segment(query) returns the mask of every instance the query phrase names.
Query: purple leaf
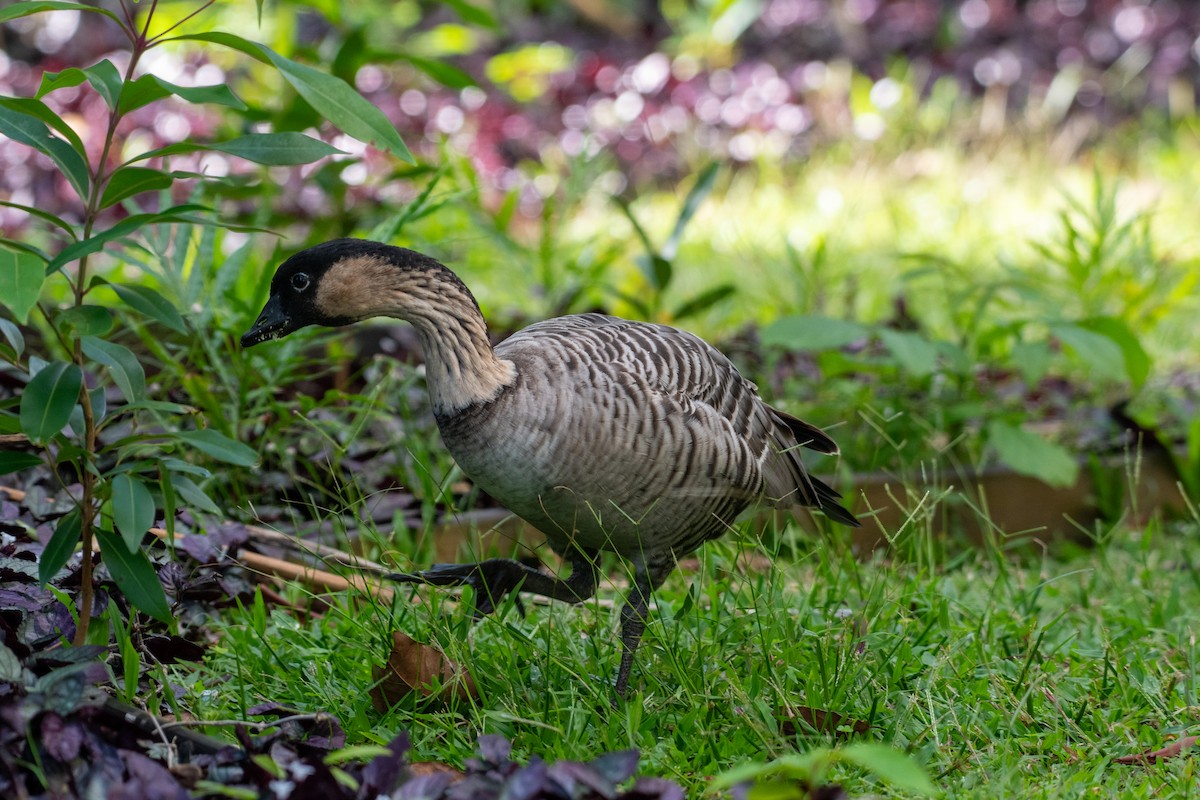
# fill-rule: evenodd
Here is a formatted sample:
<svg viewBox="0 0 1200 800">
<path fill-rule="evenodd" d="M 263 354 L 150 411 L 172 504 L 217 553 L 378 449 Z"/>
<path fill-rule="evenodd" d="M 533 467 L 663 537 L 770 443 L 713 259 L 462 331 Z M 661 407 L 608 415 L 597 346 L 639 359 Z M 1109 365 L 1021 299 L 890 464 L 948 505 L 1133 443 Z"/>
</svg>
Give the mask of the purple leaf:
<svg viewBox="0 0 1200 800">
<path fill-rule="evenodd" d="M 656 777 L 642 777 L 637 780 L 630 791 L 622 795 L 622 800 L 685 800 L 685 795 L 681 787 L 671 781 Z"/>
<path fill-rule="evenodd" d="M 169 561 L 157 566 L 157 575 L 165 590 L 174 596 L 178 596 L 187 582 L 188 576 L 184 567 L 179 561 Z"/>
<path fill-rule="evenodd" d="M 68 723 L 59 715 L 53 712 L 47 712 L 42 717 L 40 722 L 41 734 L 41 744 L 49 755 L 61 762 L 68 762 L 74 760 L 78 755 L 83 742 L 83 731 L 81 726 L 75 722 Z"/>
<path fill-rule="evenodd" d="M 102 667 L 96 682 L 106 681 L 107 674 L 103 669 L 103 665 L 99 663 L 102 656 L 107 654 L 109 648 L 99 645 L 86 645 L 81 647 L 66 646 L 35 655 L 30 661 L 29 666 L 35 670 L 40 667 L 52 669 L 78 664 L 93 662 Z"/>
<path fill-rule="evenodd" d="M 561 792 L 549 778 L 549 772 L 545 763 L 535 756 L 529 764 L 513 773 L 506 782 L 502 795 L 507 800 L 531 800 L 536 797 L 541 798 L 549 798 L 559 796 L 569 799 L 570 795 Z"/>
<path fill-rule="evenodd" d="M 226 550 L 238 548 L 249 540 L 249 532 L 246 526 L 240 523 L 227 523 L 219 525 L 215 531 L 210 531 L 208 536 L 217 547 Z"/>
<path fill-rule="evenodd" d="M 288 716 L 295 715 L 296 711 L 279 703 L 273 702 L 267 702 L 255 705 L 246 710 L 246 715 L 251 717 L 258 716 L 272 715 L 279 716 Z"/>
<path fill-rule="evenodd" d="M 160 764 L 137 752 L 120 749 L 120 754 L 125 763 L 130 779 L 123 784 L 110 789 L 108 796 L 109 800 L 188 800 L 190 796 L 170 771 Z"/>
<path fill-rule="evenodd" d="M 501 764 L 509 760 L 511 753 L 511 744 L 502 736 L 485 734 L 478 737 L 478 754 L 486 761 L 496 765 Z"/>
<path fill-rule="evenodd" d="M 328 714 L 322 714 L 321 717 L 308 725 L 308 734 L 302 743 L 306 746 L 326 751 L 331 751 L 339 749 L 345 746 L 346 736 L 337 718 Z"/>
<path fill-rule="evenodd" d="M 194 560 L 202 564 L 211 564 L 217 562 L 219 558 L 218 547 L 211 536 L 198 534 L 190 534 L 182 537 L 177 544 L 178 548 Z"/>
<path fill-rule="evenodd" d="M 633 776 L 637 768 L 639 760 L 639 752 L 633 749 L 604 754 L 589 762 L 589 766 L 613 784 L 619 784 Z"/>
<path fill-rule="evenodd" d="M 559 762 L 550 767 L 550 774 L 558 783 L 562 785 L 568 795 L 573 797 L 581 795 L 577 790 L 577 786 L 582 786 L 605 798 L 611 798 L 616 794 L 614 782 L 608 780 L 591 766 L 575 762 Z"/>
<path fill-rule="evenodd" d="M 35 685 L 35 692 L 42 694 L 42 701 L 46 709 L 65 715 L 82 708 L 103 704 L 104 693 L 95 687 L 98 682 L 107 678 L 107 673 L 98 662 L 71 665 L 55 670 L 39 679 Z"/>
<path fill-rule="evenodd" d="M 19 627 L 19 638 L 37 649 L 42 643 L 61 638 L 72 639 L 75 632 L 75 624 L 66 608 L 60 603 L 56 602 L 27 615 Z"/>
<path fill-rule="evenodd" d="M 50 597 L 49 593 L 33 585 L 10 585 L 11 588 L 0 589 L 0 608 L 18 610 L 28 612 L 33 612 L 42 608 Z"/>
<path fill-rule="evenodd" d="M 360 794 L 369 797 L 386 794 L 394 788 L 404 768 L 406 754 L 411 746 L 408 734 L 402 731 L 388 745 L 389 754 L 376 756 L 363 768 L 360 781 L 362 788 Z"/>
</svg>

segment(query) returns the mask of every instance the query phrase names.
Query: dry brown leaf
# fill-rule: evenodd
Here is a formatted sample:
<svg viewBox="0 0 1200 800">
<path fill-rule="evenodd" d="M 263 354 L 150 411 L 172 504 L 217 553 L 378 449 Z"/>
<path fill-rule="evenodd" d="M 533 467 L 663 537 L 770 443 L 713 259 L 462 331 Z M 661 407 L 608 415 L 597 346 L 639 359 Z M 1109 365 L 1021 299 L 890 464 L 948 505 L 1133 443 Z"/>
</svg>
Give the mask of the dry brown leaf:
<svg viewBox="0 0 1200 800">
<path fill-rule="evenodd" d="M 415 692 L 422 698 L 434 698 L 446 704 L 479 696 L 472 677 L 465 668 L 452 661 L 436 646 L 420 643 L 401 631 L 395 631 L 393 635 L 393 647 L 386 665 L 373 665 L 373 674 L 376 683 L 369 693 L 376 710 L 383 713 Z M 435 690 L 434 685 L 435 679 L 440 681 L 440 688 Z"/>
<path fill-rule="evenodd" d="M 1127 755 L 1114 759 L 1116 763 L 1125 764 L 1154 764 L 1161 760 L 1166 760 L 1180 756 L 1192 748 L 1200 737 L 1196 736 L 1189 736 L 1180 739 L 1160 749 L 1136 754 Z"/>
<path fill-rule="evenodd" d="M 804 706 L 789 709 L 779 716 L 781 732 L 787 736 L 795 735 L 798 731 L 811 729 L 821 733 L 826 733 L 845 738 L 851 733 L 840 729 L 849 727 L 851 732 L 858 734 L 866 733 L 871 727 L 867 721 L 852 719 L 840 713 Z M 807 725 L 803 728 L 798 724 L 798 720 Z"/>
<path fill-rule="evenodd" d="M 420 777 L 441 774 L 446 774 L 451 776 L 451 783 L 459 781 L 465 776 L 464 772 L 449 765 L 438 762 L 416 762 L 408 765 L 409 773 L 414 777 Z"/>
</svg>

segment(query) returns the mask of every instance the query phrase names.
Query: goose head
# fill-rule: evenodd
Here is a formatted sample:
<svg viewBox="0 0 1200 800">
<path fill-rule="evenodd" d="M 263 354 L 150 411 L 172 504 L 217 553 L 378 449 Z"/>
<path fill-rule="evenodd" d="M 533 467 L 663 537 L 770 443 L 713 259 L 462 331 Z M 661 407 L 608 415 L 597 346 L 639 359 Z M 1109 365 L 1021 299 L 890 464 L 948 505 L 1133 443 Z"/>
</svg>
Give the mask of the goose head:
<svg viewBox="0 0 1200 800">
<path fill-rule="evenodd" d="M 272 279 L 269 298 L 252 328 L 241 337 L 241 346 L 248 347 L 282 337 L 309 325 L 342 326 L 379 315 L 397 318 L 413 324 L 424 351 L 429 387 L 435 411 L 447 413 L 494 397 L 515 379 L 515 366 L 509 361 L 497 358 L 488 340 L 486 324 L 474 296 L 457 276 L 438 261 L 414 251 L 366 240 L 339 239 L 301 251 L 281 264 Z"/>
<path fill-rule="evenodd" d="M 471 307 L 479 308 L 456 276 L 435 260 L 414 251 L 366 240 L 338 239 L 309 248 L 293 255 L 279 266 L 272 280 L 269 298 L 252 328 L 241 337 L 241 346 L 248 347 L 285 336 L 301 328 L 313 325 L 338 327 L 376 316 L 393 316 L 407 319 L 413 314 L 420 314 L 425 307 L 443 302 L 448 286 L 464 293 Z"/>
</svg>

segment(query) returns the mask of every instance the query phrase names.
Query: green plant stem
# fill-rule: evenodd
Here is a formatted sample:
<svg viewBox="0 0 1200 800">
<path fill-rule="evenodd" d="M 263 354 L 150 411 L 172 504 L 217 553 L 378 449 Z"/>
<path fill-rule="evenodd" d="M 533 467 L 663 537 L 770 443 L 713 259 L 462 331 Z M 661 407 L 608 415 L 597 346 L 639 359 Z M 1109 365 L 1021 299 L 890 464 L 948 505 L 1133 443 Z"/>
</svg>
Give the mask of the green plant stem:
<svg viewBox="0 0 1200 800">
<path fill-rule="evenodd" d="M 81 508 L 81 537 L 82 545 L 81 586 L 78 621 L 74 643 L 77 647 L 86 643 L 94 599 L 93 582 L 93 559 L 92 554 L 94 530 L 93 526 L 96 509 L 94 502 L 95 475 L 91 461 L 95 452 L 97 429 L 89 392 L 85 381 L 80 393 L 80 399 L 85 431 L 84 456 L 85 460 L 81 476 L 82 489 Z M 75 362 L 82 367 L 83 361 L 81 342 L 76 338 L 75 349 Z M 86 256 L 81 263 L 81 272 L 85 269 Z"/>
<path fill-rule="evenodd" d="M 82 552 L 81 587 L 78 614 L 79 618 L 74 639 L 75 646 L 82 646 L 87 640 L 94 601 L 93 570 L 94 523 L 96 516 L 96 473 L 94 469 L 97 437 L 97 425 L 86 380 L 80 390 L 80 402 L 84 423 L 84 451 L 81 478 L 82 491 L 80 503 L 81 519 L 81 548 Z M 83 240 L 89 238 L 100 213 L 100 203 L 105 185 L 111 173 L 106 174 L 106 166 L 122 114 L 118 102 L 111 112 L 101 153 L 94 168 L 90 195 L 87 199 L 84 217 Z M 131 40 L 131 57 L 124 76 L 123 85 L 128 85 L 132 79 L 139 60 L 150 45 L 147 34 L 157 4 L 154 0 L 147 12 L 145 22 L 140 33 L 135 33 L 132 16 L 128 16 L 130 24 L 126 32 Z M 87 293 L 88 255 L 80 260 L 77 276 L 73 286 L 74 306 L 82 306 Z M 85 363 L 81 339 L 75 338 L 73 350 L 73 360 L 83 371 Z"/>
<path fill-rule="evenodd" d="M 148 45 L 152 46 L 160 41 L 174 31 L 204 11 L 216 1 L 214 0 L 206 0 L 200 7 L 194 10 L 165 30 L 148 40 Z M 143 32 L 143 38 L 148 30 L 148 26 Z"/>
</svg>

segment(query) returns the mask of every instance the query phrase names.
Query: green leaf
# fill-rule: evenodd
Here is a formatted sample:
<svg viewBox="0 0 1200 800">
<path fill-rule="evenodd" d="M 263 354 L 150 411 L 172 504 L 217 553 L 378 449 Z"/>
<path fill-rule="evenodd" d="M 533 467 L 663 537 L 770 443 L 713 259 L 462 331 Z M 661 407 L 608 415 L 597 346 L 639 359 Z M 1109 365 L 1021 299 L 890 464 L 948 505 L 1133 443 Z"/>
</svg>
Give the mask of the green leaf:
<svg viewBox="0 0 1200 800">
<path fill-rule="evenodd" d="M 111 496 L 114 522 L 126 546 L 131 553 L 138 551 L 143 537 L 154 522 L 156 508 L 150 491 L 142 480 L 121 472 L 113 478 L 111 484 Z"/>
<path fill-rule="evenodd" d="M 87 80 L 87 76 L 82 69 L 72 67 L 59 72 L 47 71 L 43 73 L 39 87 L 35 94 L 36 99 L 40 99 L 47 94 L 61 88 L 68 88 L 80 85 Z"/>
<path fill-rule="evenodd" d="M 764 345 L 804 351 L 840 348 L 866 338 L 870 332 L 866 326 L 851 321 L 815 315 L 795 315 L 781 318 L 763 328 L 761 332 L 761 340 Z"/>
<path fill-rule="evenodd" d="M 20 433 L 20 424 L 18 414 L 8 411 L 2 411 L 0 414 L 0 434 L 13 434 Z M 19 401 L 8 400 L 3 405 L 7 408 L 19 403 Z"/>
<path fill-rule="evenodd" d="M 0 248 L 4 248 L 33 255 L 48 263 L 50 258 L 46 253 L 36 246 L 24 241 L 4 237 L 0 237 Z"/>
<path fill-rule="evenodd" d="M 76 364 L 56 360 L 42 368 L 27 385 L 21 398 L 20 411 L 21 430 L 34 442 L 43 442 L 53 437 L 67 424 L 72 410 L 78 401 L 83 379 L 82 372 Z"/>
<path fill-rule="evenodd" d="M 54 533 L 46 544 L 39 560 L 39 581 L 43 584 L 48 583 L 66 564 L 74 552 L 81 538 L 81 513 L 79 509 L 75 509 L 60 519 Z"/>
<path fill-rule="evenodd" d="M 1019 342 L 1013 346 L 1010 358 L 1011 362 L 1020 372 L 1026 383 L 1032 386 L 1038 384 L 1047 373 L 1049 369 L 1051 360 L 1051 353 L 1048 344 L 1042 340 L 1032 342 Z"/>
<path fill-rule="evenodd" d="M 712 191 L 718 172 L 719 162 L 712 162 L 703 168 L 695 184 L 687 195 L 679 213 L 673 230 L 661 251 L 661 255 L 668 260 L 674 259 L 686 228 L 689 223 L 703 202 Z"/>
<path fill-rule="evenodd" d="M 168 535 L 168 541 L 172 541 L 175 534 L 175 517 L 178 506 L 175 489 L 172 483 L 171 473 L 163 462 L 159 460 L 158 465 L 159 487 L 162 500 L 164 527 Z"/>
<path fill-rule="evenodd" d="M 12 348 L 14 356 L 18 357 L 24 352 L 25 344 L 23 335 L 17 325 L 6 319 L 0 318 L 0 332 Z"/>
<path fill-rule="evenodd" d="M 841 760 L 855 764 L 895 787 L 910 792 L 926 796 L 935 796 L 939 790 L 930 780 L 922 768 L 915 763 L 910 756 L 885 745 L 863 742 L 849 745 L 839 751 Z"/>
<path fill-rule="evenodd" d="M 1125 357 L 1120 346 L 1108 336 L 1071 323 L 1062 323 L 1049 326 L 1051 333 L 1057 338 L 1083 363 L 1102 377 L 1112 380 L 1120 380 L 1126 378 Z"/>
<path fill-rule="evenodd" d="M 173 182 L 172 176 L 159 170 L 127 166 L 118 169 L 112 175 L 103 192 L 100 203 L 100 208 L 107 208 L 127 198 L 143 192 L 163 190 L 170 187 Z"/>
<path fill-rule="evenodd" d="M 4 200 L 0 200 L 0 206 L 12 208 L 20 210 L 49 222 L 69 234 L 73 239 L 77 238 L 74 229 L 71 224 L 59 217 L 49 212 L 33 207 Z"/>
<path fill-rule="evenodd" d="M 444 86 L 456 90 L 479 85 L 469 73 L 441 60 L 424 58 L 410 55 L 396 55 L 397 59 L 407 62 Z"/>
<path fill-rule="evenodd" d="M 125 85 L 120 98 L 119 107 L 122 114 L 126 114 L 160 99 L 170 96 L 172 92 L 165 82 L 152 75 L 144 75 Z"/>
<path fill-rule="evenodd" d="M 668 288 L 672 280 L 673 270 L 671 262 L 656 253 L 649 253 L 638 256 L 635 260 L 651 285 L 656 291 L 661 292 Z"/>
<path fill-rule="evenodd" d="M 1135 388 L 1143 386 L 1149 375 L 1152 365 L 1151 359 L 1136 335 L 1124 321 L 1108 316 L 1085 319 L 1079 322 L 1080 327 L 1106 337 L 1116 344 L 1122 353 L 1125 373 Z"/>
<path fill-rule="evenodd" d="M 212 149 L 209 145 L 195 142 L 184 141 L 141 153 L 127 160 L 126 165 L 154 158 L 205 151 Z"/>
<path fill-rule="evenodd" d="M 265 47 L 267 55 L 280 72 L 315 110 L 346 134 L 390 152 L 405 163 L 414 164 L 415 160 L 396 129 L 383 113 L 342 79 L 288 59 Z"/>
<path fill-rule="evenodd" d="M 100 306 L 86 305 L 68 307 L 57 314 L 58 323 L 70 326 L 76 336 L 103 336 L 112 329 L 114 322 L 113 314 L 106 308 Z"/>
<path fill-rule="evenodd" d="M 107 411 L 105 391 L 103 387 L 97 387 L 88 390 L 88 394 L 92 408 L 94 420 L 97 424 L 104 419 Z"/>
<path fill-rule="evenodd" d="M 23 324 L 27 322 L 29 312 L 35 305 L 40 295 L 45 278 L 45 267 L 43 262 L 33 254 L 15 251 L 0 247 L 0 301 L 9 308 L 17 322 Z"/>
<path fill-rule="evenodd" d="M 0 475 L 6 475 L 42 464 L 42 459 L 35 454 L 16 451 L 0 451 Z"/>
<path fill-rule="evenodd" d="M 268 48 L 262 45 L 231 33 L 216 31 L 177 36 L 163 41 L 202 41 L 220 45 L 243 53 L 265 64 L 271 63 L 265 52 Z"/>
<path fill-rule="evenodd" d="M 0 97 L 0 134 L 40 151 L 52 160 L 71 184 L 80 198 L 87 198 L 90 186 L 90 175 L 81 142 L 76 148 L 71 145 L 80 140 L 72 132 L 73 142 L 69 143 L 52 135 L 43 120 L 46 115 L 60 123 L 64 129 L 71 130 L 47 106 L 32 98 L 16 98 Z"/>
<path fill-rule="evenodd" d="M 136 356 L 127 347 L 95 337 L 86 336 L 81 339 L 83 352 L 90 359 L 108 367 L 114 382 L 128 401 L 135 402 L 145 398 L 145 373 Z"/>
<path fill-rule="evenodd" d="M 136 608 L 165 623 L 169 623 L 171 619 L 170 609 L 164 592 L 153 566 L 144 552 L 140 548 L 131 553 L 119 537 L 109 531 L 97 528 L 96 535 L 101 548 L 102 559 L 118 588 Z"/>
<path fill-rule="evenodd" d="M 207 207 L 194 204 L 185 204 L 172 207 L 160 212 L 131 215 L 110 228 L 82 241 L 76 242 L 63 249 L 46 267 L 46 274 L 52 274 L 72 262 L 103 249 L 107 243 L 125 236 L 145 225 L 190 220 L 185 214 L 195 211 L 209 211 Z"/>
<path fill-rule="evenodd" d="M 165 97 L 173 95 L 195 104 L 211 104 L 229 107 L 241 111 L 249 109 L 245 103 L 225 84 L 189 87 L 177 85 L 153 75 L 143 75 L 125 86 L 120 98 L 119 106 L 121 113 L 125 114 Z"/>
<path fill-rule="evenodd" d="M 991 420 L 987 426 L 987 441 L 996 451 L 1001 461 L 1018 473 L 1035 477 L 1052 486 L 1065 487 L 1073 486 L 1076 482 L 1079 468 L 1076 460 L 1069 451 L 1035 433 L 999 420 Z"/>
<path fill-rule="evenodd" d="M 708 290 L 680 305 L 673 314 L 673 318 L 681 320 L 705 311 L 736 292 L 736 288 L 733 284 L 727 283 Z"/>
<path fill-rule="evenodd" d="M 472 4 L 464 0 L 443 0 L 444 4 L 453 9 L 463 21 L 471 25 L 496 30 L 500 29 L 499 23 L 489 10 Z"/>
<path fill-rule="evenodd" d="M 886 328 L 879 328 L 878 333 L 881 340 L 904 370 L 913 376 L 927 376 L 936 370 L 939 351 L 937 346 L 922 335 L 912 332 L 898 331 Z"/>
<path fill-rule="evenodd" d="M 83 70 L 94 89 L 102 96 L 109 108 L 115 110 L 122 92 L 123 80 L 115 66 L 109 60 L 105 59 Z"/>
<path fill-rule="evenodd" d="M 140 401 L 127 403 L 120 408 L 121 412 L 123 413 L 135 410 L 146 410 L 157 411 L 172 414 L 185 414 L 196 413 L 196 409 L 190 406 L 166 401 L 148 400 L 142 400 Z"/>
<path fill-rule="evenodd" d="M 199 510 L 217 516 L 221 516 L 221 510 L 193 480 L 176 472 L 171 472 L 172 485 L 177 494 L 185 500 L 194 510 Z"/>
<path fill-rule="evenodd" d="M 72 127 L 56 113 L 45 104 L 35 98 L 23 97 L 8 97 L 0 96 L 0 106 L 43 122 L 62 136 L 79 155 L 82 160 L 86 163 L 86 150 L 82 140 Z M 30 143 L 32 147 L 38 145 Z"/>
<path fill-rule="evenodd" d="M 223 462 L 245 467 L 255 466 L 258 461 L 258 453 L 251 448 L 227 437 L 215 430 L 209 428 L 192 431 L 186 431 L 175 434 L 182 441 L 200 451 Z"/>
<path fill-rule="evenodd" d="M 835 751 L 828 748 L 815 748 L 802 754 L 797 754 L 780 757 L 768 763 L 752 763 L 741 765 L 715 776 L 711 785 L 714 790 L 726 789 L 738 783 L 749 781 L 759 782 L 771 778 L 786 778 L 791 780 L 793 788 L 800 790 L 796 783 L 809 781 L 823 764 L 827 763 L 834 757 Z M 801 799 L 808 794 L 806 789 L 803 794 L 791 795 Z"/>
<path fill-rule="evenodd" d="M 207 148 L 238 157 L 256 163 L 266 165 L 293 165 L 310 163 L 331 155 L 341 154 L 345 152 L 319 140 L 297 132 L 279 132 L 277 133 L 251 134 L 228 141 L 208 144 Z"/>
<path fill-rule="evenodd" d="M 161 463 L 174 473 L 176 472 L 188 475 L 194 475 L 200 478 L 205 479 L 212 477 L 212 473 L 207 469 L 198 465 L 175 458 L 162 458 Z"/>
<path fill-rule="evenodd" d="M 257 59 L 274 65 L 280 73 L 315 110 L 331 123 L 350 136 L 389 151 L 406 163 L 415 163 L 414 159 L 395 128 L 382 112 L 342 79 L 281 56 L 269 47 L 223 32 L 212 32 L 176 37 L 171 41 L 189 40 L 206 41 L 235 49 Z"/>
<path fill-rule="evenodd" d="M 68 2 L 57 0 L 25 0 L 25 2 L 19 2 L 0 10 L 0 23 L 41 12 L 55 10 L 75 10 L 99 13 L 109 17 L 120 25 L 124 25 L 119 17 L 109 10 L 93 5 L 75 2 Z"/>
<path fill-rule="evenodd" d="M 0 641 L 0 681 L 19 685 L 25 681 L 26 677 L 21 661 L 12 650 Z"/>
<path fill-rule="evenodd" d="M 172 303 L 155 290 L 145 286 L 130 284 L 108 284 L 127 305 L 179 333 L 186 334 L 187 330 L 183 317 Z"/>
<path fill-rule="evenodd" d="M 635 233 L 648 253 L 655 253 L 656 249 L 648 235 L 634 214 L 630 205 L 622 199 L 618 197 L 613 197 L 613 201 L 624 214 L 630 223 Z"/>
</svg>

